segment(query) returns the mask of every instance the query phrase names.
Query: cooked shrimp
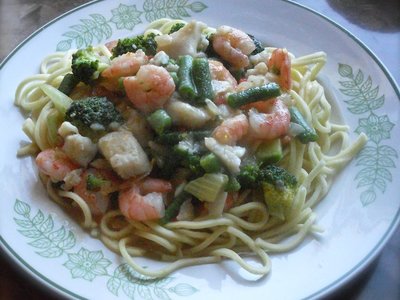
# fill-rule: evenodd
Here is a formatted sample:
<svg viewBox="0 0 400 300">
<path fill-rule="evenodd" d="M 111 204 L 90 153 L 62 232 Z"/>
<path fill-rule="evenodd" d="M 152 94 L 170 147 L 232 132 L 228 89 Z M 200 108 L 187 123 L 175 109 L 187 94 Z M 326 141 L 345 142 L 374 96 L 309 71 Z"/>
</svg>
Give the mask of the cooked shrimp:
<svg viewBox="0 0 400 300">
<path fill-rule="evenodd" d="M 135 76 L 126 77 L 123 82 L 128 99 L 133 103 L 136 108 L 145 113 L 148 113 L 156 110 L 162 107 L 169 99 L 175 90 L 175 83 L 169 72 L 162 67 L 151 65 L 143 65 Z"/>
<path fill-rule="evenodd" d="M 255 49 L 255 45 L 252 39 L 245 33 L 237 29 L 227 26 L 222 26 L 217 29 L 212 41 L 214 50 L 225 60 L 230 63 L 233 67 L 240 68 L 247 67 L 249 64 L 249 60 L 248 55 L 252 53 Z"/>
<path fill-rule="evenodd" d="M 135 183 L 129 188 L 121 192 L 119 196 L 119 206 L 121 211 L 124 216 L 131 220 L 138 221 L 145 221 L 159 219 L 164 216 L 165 210 L 163 199 L 163 195 L 171 191 L 172 187 L 170 183 L 164 180 L 151 178 L 147 178 L 142 181 Z"/>
<path fill-rule="evenodd" d="M 110 201 L 109 194 L 118 190 L 118 186 L 119 182 L 116 175 L 113 174 L 113 172 L 105 170 L 99 170 L 91 168 L 92 169 L 85 170 L 81 175 L 81 179 L 79 183 L 73 187 L 73 191 L 79 195 L 89 206 L 91 211 L 94 216 L 100 216 L 106 212 Z M 101 180 L 105 180 L 98 189 L 92 190 L 88 189 L 87 181 L 90 174 L 95 176 Z"/>
<path fill-rule="evenodd" d="M 102 72 L 100 76 L 107 78 L 116 78 L 130 76 L 135 75 L 138 71 L 141 66 L 148 63 L 148 58 L 142 50 L 139 50 L 134 53 L 129 52 L 115 58 L 111 61 L 111 65 Z"/>
<path fill-rule="evenodd" d="M 273 99 L 264 102 L 270 107 L 264 107 L 266 111 L 260 112 L 254 108 L 249 109 L 249 117 L 250 131 L 252 135 L 257 138 L 264 139 L 274 139 L 285 135 L 288 131 L 290 123 L 290 115 L 289 111 L 287 107 L 281 100 L 277 99 Z"/>
<path fill-rule="evenodd" d="M 46 149 L 38 154 L 36 158 L 36 163 L 38 167 L 40 172 L 45 173 L 43 174 L 48 175 L 53 182 L 57 182 L 62 181 L 67 174 L 72 171 L 79 168 L 79 165 L 75 163 L 70 159 L 68 157 L 65 153 L 60 150 L 56 149 Z"/>
<path fill-rule="evenodd" d="M 216 127 L 213 133 L 214 138 L 222 144 L 226 144 L 233 145 L 245 135 L 246 135 L 249 127 L 249 124 L 247 118 L 244 114 L 240 114 L 231 118 L 224 120 L 220 125 Z"/>
<path fill-rule="evenodd" d="M 279 83 L 282 89 L 287 90 L 291 90 L 291 62 L 290 58 L 286 49 L 278 48 L 273 51 L 268 61 L 268 68 L 273 72 L 279 74 Z"/>
<path fill-rule="evenodd" d="M 233 76 L 225 67 L 220 61 L 210 59 L 209 61 L 209 65 L 211 76 L 213 80 L 223 81 L 227 81 L 234 89 L 237 85 L 237 81 Z"/>
<path fill-rule="evenodd" d="M 214 60 L 209 60 L 209 66 L 212 79 L 212 83 L 213 91 L 215 96 L 214 101 L 217 105 L 226 103 L 226 94 L 235 90 L 237 86 L 237 81 L 233 76 L 224 66 L 221 62 Z"/>
</svg>

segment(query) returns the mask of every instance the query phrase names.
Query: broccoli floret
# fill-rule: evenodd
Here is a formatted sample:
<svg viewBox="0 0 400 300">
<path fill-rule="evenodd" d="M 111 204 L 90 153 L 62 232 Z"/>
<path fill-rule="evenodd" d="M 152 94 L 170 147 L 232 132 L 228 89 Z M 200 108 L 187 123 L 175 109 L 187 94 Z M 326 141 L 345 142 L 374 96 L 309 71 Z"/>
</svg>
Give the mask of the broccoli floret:
<svg viewBox="0 0 400 300">
<path fill-rule="evenodd" d="M 242 188 L 245 189 L 253 189 L 258 187 L 259 185 L 258 179 L 260 172 L 260 171 L 259 167 L 255 164 L 249 164 L 242 167 L 241 168 L 240 172 L 237 176 L 237 180 Z"/>
<path fill-rule="evenodd" d="M 74 101 L 67 110 L 65 120 L 70 122 L 77 127 L 81 135 L 88 137 L 95 141 L 110 130 L 110 125 L 113 123 L 122 123 L 123 121 L 121 114 L 116 109 L 113 103 L 105 97 L 90 97 L 83 99 Z"/>
<path fill-rule="evenodd" d="M 181 141 L 173 147 L 173 151 L 176 156 L 176 160 L 180 161 L 182 165 L 189 169 L 195 176 L 199 176 L 203 174 L 205 170 L 201 166 L 200 162 L 201 158 L 201 152 L 200 145 L 191 138 L 188 138 Z"/>
<path fill-rule="evenodd" d="M 106 183 L 107 183 L 107 181 L 92 174 L 88 174 L 86 181 L 87 190 L 92 191 L 96 191 L 100 190 L 101 186 Z"/>
<path fill-rule="evenodd" d="M 99 77 L 100 73 L 109 65 L 103 61 L 103 59 L 94 51 L 92 46 L 90 46 L 85 49 L 81 49 L 75 52 L 72 56 L 72 65 L 71 63 L 72 72 L 76 80 L 88 84 L 90 84 Z"/>
<path fill-rule="evenodd" d="M 286 169 L 273 165 L 269 165 L 262 169 L 261 168 L 258 179 L 262 187 L 264 195 L 264 199 L 267 205 L 270 214 L 284 221 L 292 206 L 294 198 L 296 194 L 298 185 L 297 182 L 296 177 L 289 173 Z"/>
<path fill-rule="evenodd" d="M 135 37 L 129 38 L 119 39 L 117 44 L 112 50 L 113 58 L 129 52 L 135 52 L 140 49 L 144 51 L 146 55 L 150 55 L 154 56 L 157 52 L 157 43 L 155 39 L 156 34 L 151 33 L 146 36 L 142 35 L 139 35 Z"/>
<path fill-rule="evenodd" d="M 185 24 L 183 23 L 178 23 L 174 24 L 171 28 L 169 32 L 169 34 L 171 34 L 179 30 L 185 26 Z"/>
</svg>

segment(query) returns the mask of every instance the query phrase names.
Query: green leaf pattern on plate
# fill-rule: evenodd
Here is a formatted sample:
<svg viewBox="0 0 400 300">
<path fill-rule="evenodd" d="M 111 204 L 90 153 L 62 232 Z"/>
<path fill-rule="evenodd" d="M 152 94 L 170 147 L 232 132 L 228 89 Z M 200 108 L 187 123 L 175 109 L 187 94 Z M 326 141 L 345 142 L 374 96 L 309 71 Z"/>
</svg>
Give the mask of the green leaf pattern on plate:
<svg viewBox="0 0 400 300">
<path fill-rule="evenodd" d="M 54 223 L 52 218 L 49 214 L 46 218 L 40 209 L 33 218 L 30 215 L 31 209 L 29 205 L 21 201 L 17 200 L 14 206 L 14 210 L 20 217 L 14 219 L 20 229 L 18 230 L 21 234 L 30 239 L 29 245 L 37 249 L 36 253 L 47 258 L 53 258 L 58 257 L 64 254 L 66 250 L 68 250 L 74 247 L 76 242 L 74 234 L 71 231 L 67 230 L 62 226 L 58 229 L 54 230 Z"/>
<path fill-rule="evenodd" d="M 339 64 L 338 69 L 339 75 L 345 79 L 344 81 L 339 81 L 341 93 L 347 98 L 344 102 L 346 103 L 350 112 L 360 116 L 358 120 L 358 125 L 354 132 L 360 133 L 365 133 L 369 139 L 367 146 L 365 146 L 356 158 L 356 165 L 361 168 L 356 175 L 357 187 L 363 189 L 360 198 L 363 205 L 366 206 L 375 201 L 377 192 L 384 193 L 387 187 L 387 183 L 392 181 L 392 176 L 391 169 L 396 167 L 395 161 L 399 158 L 397 151 L 389 145 L 385 145 L 385 140 L 391 139 L 391 132 L 395 124 L 390 121 L 388 115 L 379 115 L 376 111 L 384 105 L 385 95 L 379 95 L 379 86 L 374 86 L 370 75 L 366 79 L 362 70 L 354 72 L 352 67 L 346 64 Z"/>
<path fill-rule="evenodd" d="M 191 12 L 196 13 L 200 13 L 208 7 L 200 1 L 192 2 L 188 0 L 144 0 L 142 8 L 144 10 L 139 10 L 136 5 L 131 5 L 119 4 L 119 6 L 111 10 L 111 17 L 108 19 L 104 16 L 100 14 L 90 14 L 88 18 L 80 19 L 80 24 L 71 25 L 69 30 L 61 35 L 66 38 L 62 40 L 57 44 L 57 51 L 67 51 L 73 47 L 78 48 L 86 47 L 96 42 L 99 43 L 111 37 L 113 33 L 113 26 L 118 30 L 128 30 L 132 31 L 136 25 L 142 23 L 142 15 L 147 22 L 151 22 L 157 19 L 169 17 L 169 18 L 180 19 L 187 17 L 191 17 Z"/>
<path fill-rule="evenodd" d="M 173 285 L 174 277 L 168 277 L 157 279 L 148 278 L 138 273 L 125 263 L 116 266 L 112 273 L 108 270 L 113 267 L 112 262 L 106 258 L 101 250 L 93 251 L 82 247 L 76 252 L 75 248 L 76 240 L 74 233 L 62 226 L 54 230 L 55 225 L 51 215 L 45 216 L 40 209 L 33 217 L 31 215 L 32 211 L 30 205 L 17 199 L 14 205 L 14 210 L 18 217 L 14 218 L 20 233 L 29 239 L 33 239 L 28 244 L 35 248 L 40 250 L 35 252 L 45 258 L 67 257 L 67 259 L 62 265 L 68 269 L 73 279 L 80 279 L 92 282 L 100 277 L 107 278 L 106 286 L 109 292 L 117 296 L 124 295 L 131 299 L 141 299 L 150 300 L 159 299 L 172 300 L 174 295 L 183 297 L 187 297 L 199 291 L 188 283 L 180 283 Z"/>
</svg>

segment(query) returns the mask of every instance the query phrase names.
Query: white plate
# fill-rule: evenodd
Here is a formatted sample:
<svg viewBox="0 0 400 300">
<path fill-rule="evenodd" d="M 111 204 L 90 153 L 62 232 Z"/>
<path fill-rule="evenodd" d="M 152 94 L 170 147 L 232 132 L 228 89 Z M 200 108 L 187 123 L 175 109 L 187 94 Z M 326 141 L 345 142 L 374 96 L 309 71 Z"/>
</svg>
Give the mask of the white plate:
<svg viewBox="0 0 400 300">
<path fill-rule="evenodd" d="M 400 205 L 400 172 L 398 159 L 400 130 L 398 124 L 400 107 L 398 87 L 377 58 L 358 40 L 342 28 L 316 13 L 290 2 L 277 0 L 261 1 L 231 1 L 227 2 L 206 0 L 153 0 L 138 1 L 96 1 L 63 15 L 36 32 L 19 46 L 0 66 L 0 122 L 1 134 L 0 161 L 1 171 L 0 190 L 1 196 L 0 245 L 12 260 L 44 285 L 68 297 L 106 299 L 123 298 L 148 299 L 260 299 L 266 296 L 283 299 L 316 298 L 327 294 L 338 288 L 357 274 L 378 254 L 399 223 Z M 365 149 L 337 178 L 329 194 L 317 208 L 318 224 L 326 229 L 320 237 L 308 239 L 292 252 L 272 257 L 272 273 L 258 281 L 250 280 L 237 266 L 227 261 L 220 264 L 186 268 L 159 282 L 131 281 L 121 258 L 104 247 L 101 242 L 92 238 L 50 201 L 37 177 L 37 172 L 31 158 L 17 159 L 16 153 L 21 141 L 26 139 L 20 128 L 24 118 L 13 104 L 13 95 L 18 83 L 27 76 L 38 72 L 39 63 L 44 56 L 57 50 L 65 50 L 141 32 L 149 21 L 163 16 L 194 18 L 213 26 L 228 24 L 253 34 L 268 44 L 285 47 L 298 56 L 322 50 L 328 54 L 328 62 L 320 76 L 334 100 L 333 106 L 340 111 L 345 122 L 351 126 L 351 137 L 355 138 L 355 132 L 365 132 L 370 139 Z M 143 264 L 151 267 L 157 264 L 144 259 Z"/>
</svg>

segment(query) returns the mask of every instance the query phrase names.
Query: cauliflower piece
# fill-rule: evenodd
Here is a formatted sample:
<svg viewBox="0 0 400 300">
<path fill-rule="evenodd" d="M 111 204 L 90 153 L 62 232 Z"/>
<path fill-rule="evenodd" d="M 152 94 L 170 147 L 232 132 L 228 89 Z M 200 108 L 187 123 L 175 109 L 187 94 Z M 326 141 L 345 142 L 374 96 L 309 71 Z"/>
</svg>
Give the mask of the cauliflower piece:
<svg viewBox="0 0 400 300">
<path fill-rule="evenodd" d="M 256 65 L 259 63 L 263 62 L 267 62 L 268 61 L 270 57 L 272 52 L 270 49 L 267 48 L 263 50 L 263 51 L 249 57 L 250 62 L 254 65 Z"/>
<path fill-rule="evenodd" d="M 206 24 L 196 21 L 192 21 L 179 30 L 171 34 L 165 34 L 160 36 L 156 36 L 155 39 L 158 45 L 157 48 L 157 52 L 163 51 L 176 60 L 179 56 L 186 55 L 197 56 L 199 47 L 203 47 L 203 42 L 202 31 L 207 28 Z"/>
<path fill-rule="evenodd" d="M 125 179 L 138 175 L 149 173 L 151 169 L 150 163 L 146 154 L 135 137 L 129 131 L 119 131 L 115 132 L 109 133 L 101 138 L 98 142 L 99 147 L 102 154 L 110 163 L 113 169 L 117 172 L 119 176 Z"/>
<path fill-rule="evenodd" d="M 168 113 L 171 117 L 175 125 L 182 126 L 192 129 L 199 128 L 205 125 L 209 121 L 213 118 L 206 109 L 196 107 L 184 102 L 180 101 L 170 101 L 167 106 L 166 109 Z"/>
<path fill-rule="evenodd" d="M 69 134 L 64 139 L 64 144 L 62 148 L 63 150 L 70 159 L 77 163 L 81 166 L 86 167 L 94 158 L 97 152 L 97 145 L 92 142 L 90 138 L 83 136 L 79 134 Z"/>
<path fill-rule="evenodd" d="M 80 183 L 83 169 L 77 169 L 68 173 L 64 178 L 64 183 L 62 187 L 63 189 L 67 191 L 72 189 L 72 188 Z"/>
<path fill-rule="evenodd" d="M 167 65 L 169 61 L 169 56 L 163 51 L 159 51 L 154 57 L 150 59 L 149 63 L 154 65 L 159 66 Z"/>
<path fill-rule="evenodd" d="M 206 148 L 208 149 L 218 157 L 225 166 L 231 173 L 236 174 L 240 172 L 241 157 L 245 154 L 246 149 L 242 147 L 225 145 L 219 143 L 213 138 L 208 137 L 204 139 Z"/>
<path fill-rule="evenodd" d="M 60 126 L 58 130 L 58 134 L 62 137 L 64 138 L 69 135 L 73 134 L 77 134 L 79 133 L 78 128 L 69 122 L 68 121 L 64 121 Z"/>
<path fill-rule="evenodd" d="M 255 65 L 253 69 L 249 69 L 246 71 L 246 75 L 247 77 L 251 75 L 266 75 L 268 71 L 268 68 L 265 62 L 261 62 L 256 65 Z"/>
</svg>

